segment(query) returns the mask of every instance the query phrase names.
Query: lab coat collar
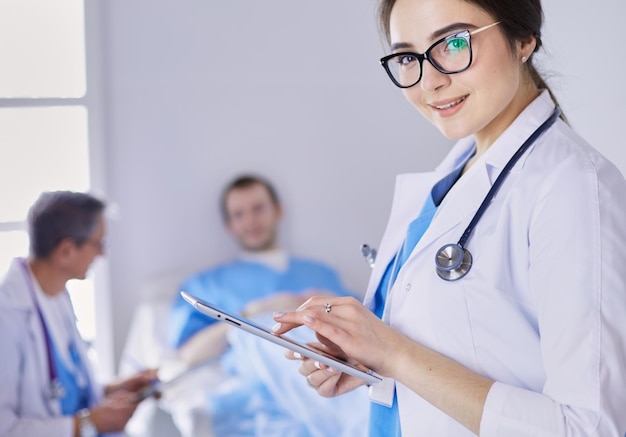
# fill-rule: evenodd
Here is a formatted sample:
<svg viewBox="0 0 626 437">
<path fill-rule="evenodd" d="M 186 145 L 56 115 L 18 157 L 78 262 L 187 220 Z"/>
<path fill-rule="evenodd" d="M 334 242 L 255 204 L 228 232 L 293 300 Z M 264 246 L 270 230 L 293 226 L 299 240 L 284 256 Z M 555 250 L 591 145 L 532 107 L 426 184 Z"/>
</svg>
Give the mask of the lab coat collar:
<svg viewBox="0 0 626 437">
<path fill-rule="evenodd" d="M 418 243 L 415 248 L 414 253 L 418 253 L 426 248 L 435 240 L 439 239 L 443 234 L 447 233 L 462 223 L 468 223 L 472 216 L 476 211 L 492 185 L 484 164 L 472 166 L 466 174 L 464 174 L 450 190 L 440 205 L 437 212 L 430 225 Z M 462 230 L 452 235 L 450 243 L 457 242 L 461 236 Z"/>
<path fill-rule="evenodd" d="M 409 223 L 417 217 L 434 184 L 447 175 L 453 170 L 460 160 L 474 144 L 473 138 L 470 137 L 460 140 L 433 172 L 403 174 L 397 175 L 390 217 L 382 240 L 382 244 L 378 251 L 374 268 L 372 272 L 364 302 L 366 306 L 372 308 L 375 291 L 387 267 L 402 244 L 404 240 Z"/>
<path fill-rule="evenodd" d="M 30 337 L 36 339 L 39 366 L 42 377 L 47 378 L 48 374 L 47 363 L 47 356 L 41 323 L 39 319 L 36 315 L 35 304 L 29 290 L 29 283 L 22 266 L 23 258 L 14 258 L 5 277 L 4 304 L 29 314 L 28 319 L 28 328 Z M 28 272 L 34 282 L 35 280 L 29 267 Z"/>
<path fill-rule="evenodd" d="M 487 170 L 492 184 L 501 171 L 520 146 L 539 128 L 542 123 L 548 119 L 555 109 L 555 105 L 550 96 L 548 91 L 545 90 L 523 110 L 513 122 L 500 136 L 484 154 L 484 165 Z M 528 153 L 519 160 L 517 164 L 512 170 L 513 173 L 523 168 Z"/>
<path fill-rule="evenodd" d="M 436 172 L 423 173 L 401 174 L 397 176 L 390 217 L 382 240 L 382 244 L 378 249 L 375 263 L 369 283 L 364 303 L 368 307 L 373 308 L 373 300 L 376 289 L 388 265 L 391 261 L 402 243 L 404 239 L 408 224 L 417 216 L 429 192 L 425 187 L 432 187 L 440 173 Z"/>
<path fill-rule="evenodd" d="M 482 202 L 493 183 L 511 157 L 521 145 L 551 114 L 555 106 L 547 90 L 543 91 L 514 121 L 511 125 L 452 188 L 442 202 L 432 223 L 419 242 L 405 266 L 409 264 L 412 257 L 427 248 L 444 234 L 449 232 L 461 223 L 467 224 Z M 390 217 L 370 280 L 364 304 L 372 307 L 374 293 L 389 263 L 402 243 L 408 225 L 417 215 L 433 185 L 452 170 L 459 160 L 474 144 L 473 135 L 458 141 L 434 172 L 426 173 L 399 175 L 396 180 L 396 187 Z M 463 229 L 451 236 L 451 243 L 459 240 Z M 525 156 L 518 161 L 516 167 L 522 168 L 525 162 Z M 518 171 L 514 168 L 512 172 Z"/>
<path fill-rule="evenodd" d="M 414 253 L 418 253 L 428 247 L 432 242 L 462 223 L 466 225 L 477 210 L 500 173 L 517 150 L 552 113 L 555 107 L 547 91 L 544 91 L 524 110 L 483 155 L 459 180 L 452 188 L 444 199 L 431 225 L 415 248 Z M 458 143 L 451 154 L 458 156 L 466 151 L 471 141 L 467 138 Z M 516 173 L 516 168 L 523 168 L 528 152 L 517 163 L 511 171 Z M 450 243 L 456 242 L 461 237 L 462 229 L 455 233 Z M 449 167 L 451 160 L 445 159 L 445 167 Z"/>
<path fill-rule="evenodd" d="M 23 270 L 21 258 L 15 258 L 12 261 L 5 277 L 6 285 L 5 296 L 5 300 L 4 304 L 16 308 L 24 310 L 33 310 L 33 303 L 32 298 L 29 292 L 29 286 Z M 28 271 L 34 282 L 36 280 L 28 268 Z"/>
</svg>

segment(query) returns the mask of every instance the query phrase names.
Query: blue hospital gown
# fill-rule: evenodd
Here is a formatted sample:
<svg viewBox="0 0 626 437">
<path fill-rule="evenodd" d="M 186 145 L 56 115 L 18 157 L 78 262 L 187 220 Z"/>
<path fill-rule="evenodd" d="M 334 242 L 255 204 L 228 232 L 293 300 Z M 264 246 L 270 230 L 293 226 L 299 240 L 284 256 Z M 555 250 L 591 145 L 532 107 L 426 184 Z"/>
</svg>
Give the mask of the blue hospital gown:
<svg viewBox="0 0 626 437">
<path fill-rule="evenodd" d="M 250 302 L 280 292 L 300 293 L 311 289 L 326 290 L 341 296 L 349 294 L 342 285 L 337 273 L 322 263 L 290 257 L 287 269 L 283 271 L 273 269 L 259 262 L 245 261 L 235 261 L 200 273 L 187 279 L 180 288 L 194 296 L 212 303 L 228 312 L 240 312 Z M 176 299 L 171 314 L 169 338 L 171 346 L 178 347 L 196 333 L 217 321 L 197 311 L 179 295 Z"/>
<path fill-rule="evenodd" d="M 361 437 L 366 432 L 369 402 L 366 390 L 333 400 L 323 398 L 306 386 L 306 382 L 297 371 L 298 364 L 285 359 L 282 348 L 242 331 L 233 330 L 229 332 L 230 347 L 220 359 L 221 367 L 230 377 L 217 387 L 206 387 L 205 410 L 211 417 L 213 432 L 221 437 L 238 437 L 262 435 L 266 437 L 322 437 L 329 434 L 347 437 Z M 258 262 L 237 261 L 219 266 L 196 275 L 185 281 L 181 289 L 230 312 L 240 312 L 250 302 L 279 292 L 300 293 L 313 289 L 324 290 L 337 295 L 352 295 L 344 289 L 338 276 L 333 270 L 321 263 L 291 258 L 285 271 L 278 271 Z M 178 296 L 171 311 L 170 330 L 170 343 L 177 348 L 196 333 L 218 321 L 199 312 Z M 273 322 L 270 314 L 263 314 L 253 318 L 268 327 Z M 316 341 L 313 331 L 303 332 L 300 327 L 299 340 Z M 327 419 L 319 421 L 320 416 Z"/>
</svg>

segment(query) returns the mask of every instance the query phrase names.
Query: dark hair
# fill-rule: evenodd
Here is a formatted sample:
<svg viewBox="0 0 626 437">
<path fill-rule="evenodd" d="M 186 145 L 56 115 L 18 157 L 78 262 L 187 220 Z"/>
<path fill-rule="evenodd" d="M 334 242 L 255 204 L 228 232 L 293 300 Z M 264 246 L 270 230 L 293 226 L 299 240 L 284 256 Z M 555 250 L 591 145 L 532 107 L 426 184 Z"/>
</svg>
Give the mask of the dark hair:
<svg viewBox="0 0 626 437">
<path fill-rule="evenodd" d="M 541 32 L 544 17 L 540 0 L 461 0 L 479 7 L 488 13 L 496 20 L 502 22 L 498 27 L 502 30 L 511 47 L 515 47 L 516 42 L 524 40 L 531 36 L 536 38 L 535 52 L 542 47 Z M 390 15 L 396 0 L 380 0 L 378 11 L 379 28 L 386 40 L 390 43 Z M 547 84 L 533 64 L 531 56 L 526 63 L 530 77 L 539 89 L 547 89 L 556 105 L 559 106 L 556 98 Z"/>
<path fill-rule="evenodd" d="M 228 184 L 225 187 L 222 192 L 220 202 L 222 217 L 225 223 L 229 220 L 226 204 L 227 198 L 230 192 L 234 190 L 247 188 L 256 185 L 261 185 L 266 189 L 274 205 L 279 207 L 280 201 L 277 192 L 272 184 L 266 179 L 257 175 L 245 174 L 237 177 Z"/>
<path fill-rule="evenodd" d="M 43 192 L 30 209 L 28 216 L 28 226 L 30 241 L 30 251 L 33 256 L 40 259 L 45 259 L 49 257 L 60 242 L 69 237 L 79 246 L 86 242 L 97 226 L 98 220 L 105 208 L 104 202 L 86 193 L 66 191 Z"/>
</svg>

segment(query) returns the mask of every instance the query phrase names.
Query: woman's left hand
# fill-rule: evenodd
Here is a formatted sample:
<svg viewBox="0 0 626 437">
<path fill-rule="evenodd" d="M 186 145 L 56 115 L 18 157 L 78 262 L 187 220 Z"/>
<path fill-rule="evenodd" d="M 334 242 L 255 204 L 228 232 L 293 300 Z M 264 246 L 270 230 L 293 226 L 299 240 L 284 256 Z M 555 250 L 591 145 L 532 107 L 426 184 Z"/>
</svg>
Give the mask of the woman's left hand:
<svg viewBox="0 0 626 437">
<path fill-rule="evenodd" d="M 319 341 L 329 350 L 340 350 L 349 361 L 359 363 L 381 375 L 390 377 L 392 373 L 393 355 L 405 337 L 388 326 L 356 299 L 352 297 L 342 297 L 316 296 L 311 298 L 299 307 L 297 311 L 274 313 L 274 320 L 280 323 L 274 327 L 275 334 L 283 334 L 300 325 L 305 325 L 312 329 L 316 332 Z"/>
<path fill-rule="evenodd" d="M 306 378 L 307 385 L 315 390 L 321 397 L 333 397 L 341 395 L 351 391 L 366 384 L 364 380 L 341 372 L 324 364 L 309 358 L 305 357 L 298 353 L 289 350 L 284 353 L 287 359 L 294 360 L 300 360 L 299 373 Z M 315 343 L 310 345 L 324 351 L 325 349 L 324 345 Z"/>
</svg>

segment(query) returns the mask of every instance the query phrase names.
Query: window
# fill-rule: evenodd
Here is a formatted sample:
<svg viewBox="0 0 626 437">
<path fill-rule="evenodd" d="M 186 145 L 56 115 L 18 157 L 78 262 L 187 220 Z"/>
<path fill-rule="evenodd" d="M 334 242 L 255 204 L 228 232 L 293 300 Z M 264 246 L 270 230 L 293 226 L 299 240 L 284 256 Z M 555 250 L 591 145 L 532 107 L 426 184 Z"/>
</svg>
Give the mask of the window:
<svg viewBox="0 0 626 437">
<path fill-rule="evenodd" d="M 87 87 L 85 20 L 85 6 L 82 0 L 0 0 L 0 57 L 3 61 L 0 71 L 0 189 L 0 269 L 5 271 L 13 257 L 26 255 L 28 251 L 28 239 L 25 222 L 28 209 L 42 191 L 62 189 L 84 191 L 91 190 L 89 123 L 91 104 Z M 71 281 L 68 285 L 77 314 L 79 330 L 87 341 L 93 340 L 96 330 L 94 292 L 94 281 L 92 277 L 84 281 Z"/>
</svg>

